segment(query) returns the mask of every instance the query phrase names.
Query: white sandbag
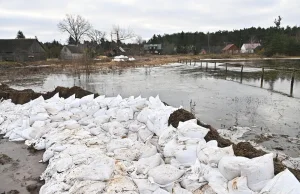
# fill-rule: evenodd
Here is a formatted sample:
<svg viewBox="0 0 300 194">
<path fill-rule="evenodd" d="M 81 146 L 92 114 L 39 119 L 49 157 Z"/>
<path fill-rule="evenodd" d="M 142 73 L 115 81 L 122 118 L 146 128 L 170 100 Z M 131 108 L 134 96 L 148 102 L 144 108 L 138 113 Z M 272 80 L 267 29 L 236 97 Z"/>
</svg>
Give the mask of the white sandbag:
<svg viewBox="0 0 300 194">
<path fill-rule="evenodd" d="M 58 114 L 60 111 L 64 110 L 64 105 L 61 103 L 48 103 L 44 105 L 44 107 L 48 113 L 50 113 L 52 115 Z"/>
<path fill-rule="evenodd" d="M 111 108 L 119 107 L 119 106 L 123 99 L 119 94 L 117 97 L 113 97 L 108 106 L 111 110 Z"/>
<path fill-rule="evenodd" d="M 41 138 L 39 139 L 35 142 L 33 147 L 37 150 L 44 150 L 46 148 L 46 144 L 45 139 Z"/>
<path fill-rule="evenodd" d="M 185 146 L 175 152 L 175 156 L 176 160 L 180 162 L 183 165 L 187 165 L 189 166 L 195 164 L 195 163 L 197 159 L 197 145 L 185 145 Z"/>
<path fill-rule="evenodd" d="M 129 148 L 133 145 L 133 141 L 127 138 L 123 138 L 125 139 L 112 139 L 107 145 L 107 150 L 108 152 L 112 152 L 117 149 L 124 148 Z"/>
<path fill-rule="evenodd" d="M 152 156 L 147 158 L 142 158 L 138 160 L 135 164 L 137 173 L 142 174 L 147 174 L 149 170 L 160 165 L 161 163 L 161 159 L 162 161 L 160 154 L 156 154 Z"/>
<path fill-rule="evenodd" d="M 138 121 L 146 124 L 148 120 L 148 116 L 153 113 L 153 110 L 152 110 L 147 107 L 145 108 L 138 114 L 137 119 Z"/>
<path fill-rule="evenodd" d="M 127 121 L 133 119 L 133 112 L 131 108 L 124 108 L 126 109 L 121 109 L 117 110 L 116 119 L 116 120 L 120 122 L 125 121 Z"/>
<path fill-rule="evenodd" d="M 93 101 L 94 97 L 94 94 L 90 94 L 90 95 L 85 96 L 80 99 L 79 104 L 82 105 L 86 104 Z"/>
<path fill-rule="evenodd" d="M 155 190 L 159 189 L 159 186 L 157 184 L 153 183 L 152 183 L 147 179 L 133 179 L 134 182 L 137 186 L 140 193 L 150 193 L 152 194 Z"/>
<path fill-rule="evenodd" d="M 106 113 L 107 109 L 105 108 L 101 108 L 103 109 L 100 109 L 92 115 L 96 118 L 99 116 L 104 116 Z"/>
<path fill-rule="evenodd" d="M 149 177 L 153 178 L 153 181 L 158 184 L 161 185 L 168 185 L 179 179 L 184 173 L 184 171 L 174 167 L 171 165 L 167 164 L 163 164 L 163 165 L 158 166 L 150 170 L 149 171 L 148 173 Z"/>
<path fill-rule="evenodd" d="M 152 193 L 153 194 L 171 194 L 169 192 L 163 189 L 159 188 Z"/>
<path fill-rule="evenodd" d="M 72 157 L 66 157 L 62 158 L 58 160 L 55 162 L 56 170 L 59 173 L 61 173 L 69 169 L 73 163 Z"/>
<path fill-rule="evenodd" d="M 69 105 L 70 108 L 76 108 L 80 107 L 81 100 L 77 98 L 76 99 L 72 101 Z"/>
<path fill-rule="evenodd" d="M 218 164 L 221 159 L 225 156 L 234 156 L 234 152 L 232 146 L 233 145 L 226 147 L 222 148 L 216 147 L 206 147 L 201 150 L 197 150 L 198 158 L 200 162 L 205 162 L 203 163 L 208 164 L 214 167 L 217 167 Z"/>
<path fill-rule="evenodd" d="M 48 194 L 59 193 L 63 193 L 67 192 L 70 188 L 70 185 L 67 184 L 62 182 L 56 182 L 52 181 L 54 182 L 48 182 L 41 187 L 39 193 L 40 194 Z"/>
<path fill-rule="evenodd" d="M 176 130 L 171 124 L 170 126 L 163 130 L 162 134 L 159 137 L 159 139 L 158 144 L 162 146 L 163 146 L 174 138 L 176 134 Z"/>
<path fill-rule="evenodd" d="M 57 115 L 53 115 L 49 118 L 53 121 L 56 122 L 60 122 L 69 120 L 70 118 L 70 117 L 74 114 L 68 111 L 63 111 L 59 112 Z"/>
<path fill-rule="evenodd" d="M 274 173 L 273 154 L 271 153 L 263 156 L 254 158 L 247 162 L 241 165 L 241 176 L 243 176 L 247 177 L 248 183 L 248 187 L 252 190 L 258 192 L 274 177 Z"/>
<path fill-rule="evenodd" d="M 146 128 L 146 125 L 136 120 L 135 120 L 128 125 L 128 129 L 133 132 L 138 132 L 140 129 L 145 128 Z"/>
<path fill-rule="evenodd" d="M 129 177 L 125 176 L 115 176 L 109 181 L 106 189 L 107 191 L 107 193 L 122 193 L 127 191 L 128 192 L 132 191 L 137 192 L 138 190 L 136 186 L 132 180 Z"/>
<path fill-rule="evenodd" d="M 76 129 L 80 128 L 80 124 L 77 124 L 79 123 L 75 120 L 69 120 L 67 121 L 66 121 L 62 124 L 64 125 L 66 129 Z"/>
<path fill-rule="evenodd" d="M 97 125 L 100 126 L 105 123 L 109 122 L 110 118 L 110 116 L 104 115 L 100 116 L 97 116 L 94 120 L 93 122 Z"/>
<path fill-rule="evenodd" d="M 46 122 L 44 121 L 35 121 L 32 125 L 33 128 L 40 128 L 45 126 L 46 124 Z"/>
<path fill-rule="evenodd" d="M 28 127 L 30 128 L 27 128 L 22 131 L 20 132 L 22 133 L 20 133 L 23 138 L 29 140 L 33 139 L 37 139 L 40 137 L 38 136 L 40 133 L 40 129 L 38 128 Z"/>
<path fill-rule="evenodd" d="M 153 109 L 160 109 L 165 107 L 165 106 L 162 102 L 159 97 L 159 96 L 158 94 L 155 98 L 151 96 L 149 98 L 148 106 Z"/>
<path fill-rule="evenodd" d="M 44 152 L 43 157 L 43 162 L 47 162 L 48 160 L 54 156 L 54 151 L 50 149 L 48 149 Z"/>
<path fill-rule="evenodd" d="M 282 172 L 278 174 L 271 180 L 267 183 L 261 191 L 260 194 L 298 194 L 300 190 L 300 184 L 299 182 L 293 174 L 287 169 Z"/>
<path fill-rule="evenodd" d="M 84 194 L 82 193 L 95 194 L 104 193 L 104 190 L 106 186 L 106 184 L 105 182 L 97 181 L 76 181 L 74 185 L 72 186 L 68 192 L 70 194 Z"/>
<path fill-rule="evenodd" d="M 178 138 L 180 141 L 184 141 L 190 139 L 204 139 L 204 138 L 207 134 L 209 131 L 209 129 L 207 129 L 198 125 L 197 124 L 197 120 L 195 119 L 194 119 L 187 121 L 183 122 L 179 122 L 178 129 Z"/>
<path fill-rule="evenodd" d="M 137 148 L 141 149 L 140 150 L 140 154 L 139 158 L 146 158 L 154 155 L 157 154 L 157 148 L 149 142 L 146 142 L 145 144 Z"/>
<path fill-rule="evenodd" d="M 146 128 L 145 126 L 144 128 L 140 128 L 140 130 L 138 132 L 139 139 L 143 142 L 145 142 L 153 137 L 154 133 Z"/>
<path fill-rule="evenodd" d="M 255 194 L 255 192 L 250 190 L 247 185 L 247 178 L 245 177 L 238 177 L 234 179 L 233 180 L 228 182 L 228 186 L 229 194 Z"/>
<path fill-rule="evenodd" d="M 106 181 L 110 179 L 115 167 L 115 161 L 112 159 L 104 155 L 100 156 L 88 165 L 82 165 L 78 167 L 73 169 L 68 176 L 69 176 L 70 179 L 85 181 L 85 180 L 100 181 Z"/>
<path fill-rule="evenodd" d="M 175 194 L 191 194 L 193 193 L 185 189 L 181 188 L 181 187 L 178 183 L 176 184 L 175 185 L 173 189 L 172 188 L 172 193 Z"/>
<path fill-rule="evenodd" d="M 166 144 L 165 145 L 163 152 L 165 157 L 171 157 L 175 156 L 176 151 L 184 148 L 184 145 L 180 145 L 178 144 L 176 139 L 173 139 Z"/>
<path fill-rule="evenodd" d="M 30 119 L 30 125 L 31 125 L 36 121 L 44 121 L 48 119 L 49 117 L 50 116 L 46 113 L 39 113 L 35 115 L 31 115 L 29 119 Z"/>
<path fill-rule="evenodd" d="M 140 151 L 136 149 L 120 148 L 122 149 L 115 149 L 114 152 L 114 158 L 119 160 L 130 161 L 137 161 L 140 155 Z"/>
<path fill-rule="evenodd" d="M 225 156 L 219 161 L 218 168 L 219 170 L 222 174 L 227 180 L 231 180 L 237 177 L 240 177 L 241 175 L 241 165 L 245 163 L 246 162 L 250 161 L 250 159 L 243 157 L 229 156 Z"/>
</svg>

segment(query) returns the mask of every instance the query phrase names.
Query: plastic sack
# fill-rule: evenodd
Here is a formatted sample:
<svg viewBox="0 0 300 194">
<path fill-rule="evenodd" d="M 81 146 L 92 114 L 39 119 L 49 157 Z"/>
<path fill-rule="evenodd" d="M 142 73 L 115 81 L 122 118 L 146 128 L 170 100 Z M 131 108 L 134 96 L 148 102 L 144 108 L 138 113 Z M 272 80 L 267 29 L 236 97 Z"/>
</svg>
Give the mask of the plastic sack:
<svg viewBox="0 0 300 194">
<path fill-rule="evenodd" d="M 183 165 L 191 165 L 195 164 L 195 163 L 197 159 L 197 145 L 185 145 L 182 149 L 178 150 L 175 152 L 175 156 L 176 160 L 180 162 Z"/>
<path fill-rule="evenodd" d="M 103 193 L 106 186 L 106 184 L 105 182 L 97 181 L 76 181 L 74 185 L 72 186 L 68 192 L 70 194 L 81 194 L 85 193 L 92 194 L 96 194 Z"/>
<path fill-rule="evenodd" d="M 147 179 L 133 179 L 134 182 L 137 186 L 140 193 L 152 193 L 160 187 L 157 184 L 153 183 L 152 183 Z"/>
<path fill-rule="evenodd" d="M 243 157 L 228 156 L 224 156 L 219 162 L 218 167 L 219 170 L 222 174 L 227 180 L 231 180 L 237 177 L 240 177 L 241 175 L 241 165 L 245 163 L 246 162 L 250 161 L 250 159 Z"/>
<path fill-rule="evenodd" d="M 127 121 L 133 119 L 133 112 L 131 108 L 126 108 L 124 109 L 119 109 L 117 112 L 116 116 L 116 120 L 121 122 L 122 121 Z"/>
<path fill-rule="evenodd" d="M 204 139 L 204 138 L 207 134 L 209 131 L 209 129 L 202 127 L 198 125 L 197 126 L 197 121 L 196 119 L 192 119 L 184 122 L 179 122 L 178 129 L 178 138 L 180 141 L 184 141 L 190 139 Z"/>
<path fill-rule="evenodd" d="M 168 164 L 164 164 L 156 167 L 150 170 L 149 171 L 148 173 L 149 177 L 152 177 L 154 182 L 160 185 L 167 185 L 177 180 L 183 175 L 185 171 L 179 169 L 173 166 Z"/>
<path fill-rule="evenodd" d="M 241 165 L 241 176 L 243 176 L 247 177 L 248 182 L 248 186 L 251 190 L 259 192 L 274 176 L 273 154 L 271 153 L 263 156 L 254 158 L 247 162 Z"/>
<path fill-rule="evenodd" d="M 270 181 L 269 181 L 261 191 L 260 194 L 298 194 L 300 190 L 300 184 L 299 182 L 291 172 L 287 169 L 282 172 L 278 174 Z"/>
<path fill-rule="evenodd" d="M 117 149 L 124 148 L 129 148 L 133 145 L 133 141 L 127 138 L 123 138 L 125 139 L 112 139 L 107 145 L 107 150 L 108 152 L 112 152 Z"/>
<path fill-rule="evenodd" d="M 149 170 L 160 165 L 162 160 L 160 154 L 156 154 L 152 156 L 147 158 L 142 158 L 138 160 L 135 164 L 137 173 L 142 174 L 147 174 Z"/>
<path fill-rule="evenodd" d="M 210 147 L 206 147 L 201 150 L 197 150 L 198 158 L 200 162 L 204 162 L 205 164 L 209 164 L 214 167 L 217 167 L 218 164 L 221 159 L 225 156 L 234 156 L 234 152 L 232 146 L 224 147 L 225 148 L 213 147 L 208 146 Z"/>
</svg>

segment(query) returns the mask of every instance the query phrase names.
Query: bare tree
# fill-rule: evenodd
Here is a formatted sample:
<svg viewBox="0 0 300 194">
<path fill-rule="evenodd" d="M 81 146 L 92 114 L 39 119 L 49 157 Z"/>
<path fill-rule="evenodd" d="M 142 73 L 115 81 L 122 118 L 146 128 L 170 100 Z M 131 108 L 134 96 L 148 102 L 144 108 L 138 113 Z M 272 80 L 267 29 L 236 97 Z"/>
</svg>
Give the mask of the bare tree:
<svg viewBox="0 0 300 194">
<path fill-rule="evenodd" d="M 116 41 L 118 45 L 121 44 L 122 41 L 131 39 L 135 37 L 136 36 L 133 31 L 132 29 L 128 28 L 127 29 L 123 28 L 122 28 L 118 25 L 114 25 L 111 32 L 111 40 L 114 41 L 112 40 Z"/>
<path fill-rule="evenodd" d="M 92 25 L 85 19 L 79 15 L 73 16 L 75 15 L 69 15 L 67 14 L 65 19 L 63 19 L 60 23 L 59 21 L 58 27 L 61 32 L 66 32 L 74 39 L 76 44 L 78 44 L 82 38 L 84 36 L 88 34 L 88 32 L 92 29 Z"/>
<path fill-rule="evenodd" d="M 105 38 L 106 34 L 106 33 L 95 29 L 91 29 L 88 34 L 88 36 L 91 40 L 92 41 L 98 43 L 96 44 L 101 44 L 101 41 Z"/>
</svg>

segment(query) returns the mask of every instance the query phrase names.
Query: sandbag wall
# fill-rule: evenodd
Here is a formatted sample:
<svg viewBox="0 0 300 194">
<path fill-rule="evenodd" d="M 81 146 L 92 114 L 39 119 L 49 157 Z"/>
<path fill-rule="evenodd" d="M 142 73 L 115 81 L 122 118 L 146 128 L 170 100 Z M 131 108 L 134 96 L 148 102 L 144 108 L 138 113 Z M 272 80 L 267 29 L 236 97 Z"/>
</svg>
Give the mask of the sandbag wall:
<svg viewBox="0 0 300 194">
<path fill-rule="evenodd" d="M 177 128 L 167 125 L 170 114 L 178 109 L 163 104 L 159 97 L 146 99 L 139 97 L 122 98 L 121 96 L 111 97 L 89 95 L 79 99 L 73 95 L 66 99 L 60 98 L 58 94 L 47 100 L 40 97 L 23 105 L 15 105 L 9 100 L 5 100 L 0 103 L 0 133 L 12 141 L 22 141 L 38 150 L 46 150 L 40 162 L 48 162 L 48 167 L 41 176 L 46 184 L 40 189 L 40 194 L 65 193 L 79 194 L 84 193 L 168 193 L 185 194 L 196 193 L 227 194 L 268 193 L 272 194 L 287 193 L 299 193 L 300 185 L 296 178 L 287 169 L 274 177 L 273 155 L 269 154 L 251 159 L 235 156 L 232 147 L 219 148 L 216 141 L 206 142 L 204 138 L 209 130 L 198 125 L 195 119 L 179 123 Z"/>
</svg>

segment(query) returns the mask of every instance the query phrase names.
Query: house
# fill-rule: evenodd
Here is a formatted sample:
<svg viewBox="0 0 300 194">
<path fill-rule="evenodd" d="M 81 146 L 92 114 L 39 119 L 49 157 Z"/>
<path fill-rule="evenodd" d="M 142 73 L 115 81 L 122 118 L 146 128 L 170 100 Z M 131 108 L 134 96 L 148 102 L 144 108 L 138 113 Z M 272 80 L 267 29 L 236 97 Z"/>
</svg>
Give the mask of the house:
<svg viewBox="0 0 300 194">
<path fill-rule="evenodd" d="M 16 61 L 20 62 L 29 61 L 33 61 L 46 60 L 46 52 L 42 45 L 41 44 L 37 39 L 0 39 L 0 61 Z"/>
<path fill-rule="evenodd" d="M 207 53 L 205 49 L 204 49 L 202 49 L 200 53 L 202 55 L 208 54 Z"/>
<path fill-rule="evenodd" d="M 226 54 L 232 54 L 239 53 L 239 49 L 236 45 L 232 44 L 228 44 L 227 46 L 222 49 L 222 52 Z"/>
<path fill-rule="evenodd" d="M 257 47 L 261 46 L 260 43 L 250 43 L 248 44 L 243 44 L 241 48 L 241 53 L 254 53 L 254 51 Z"/>
<path fill-rule="evenodd" d="M 65 45 L 62 49 L 60 53 L 60 58 L 63 60 L 73 60 L 82 59 L 84 55 L 84 45 Z"/>
<path fill-rule="evenodd" d="M 159 54 L 163 53 L 162 52 L 162 44 L 145 44 L 144 47 L 144 53 Z"/>
</svg>

